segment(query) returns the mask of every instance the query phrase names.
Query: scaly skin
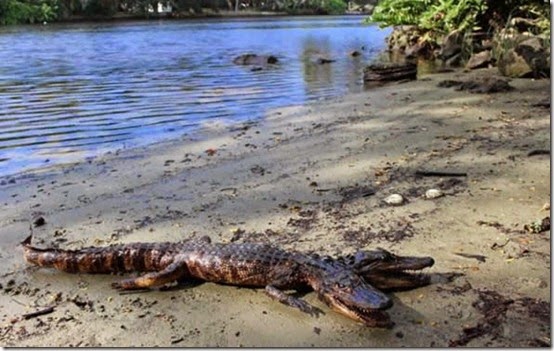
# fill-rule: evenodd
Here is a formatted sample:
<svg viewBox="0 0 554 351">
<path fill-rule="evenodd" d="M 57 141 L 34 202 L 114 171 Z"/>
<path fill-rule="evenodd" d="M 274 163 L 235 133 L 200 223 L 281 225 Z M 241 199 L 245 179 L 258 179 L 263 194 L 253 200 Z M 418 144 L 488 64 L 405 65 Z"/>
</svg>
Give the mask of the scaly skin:
<svg viewBox="0 0 554 351">
<path fill-rule="evenodd" d="M 143 289 L 162 285 L 189 278 L 194 278 L 216 283 L 254 287 L 264 287 L 267 294 L 281 302 L 313 315 L 321 313 L 319 309 L 302 300 L 286 294 L 280 289 L 299 289 L 310 287 L 317 292 L 319 298 L 336 311 L 372 327 L 390 327 L 394 324 L 383 310 L 392 306 L 392 300 L 368 283 L 364 277 L 373 278 L 386 288 L 383 277 L 379 272 L 372 276 L 370 266 L 380 267 L 382 272 L 386 264 L 384 251 L 361 251 L 357 254 L 334 259 L 295 251 L 285 251 L 269 245 L 249 243 L 211 243 L 209 238 L 173 243 L 135 243 L 97 248 L 93 247 L 76 250 L 42 249 L 31 246 L 31 235 L 23 243 L 25 261 L 43 267 L 52 267 L 68 273 L 99 273 L 104 274 L 136 271 L 149 273 L 134 279 L 126 279 L 113 284 L 114 288 L 122 290 Z"/>
</svg>

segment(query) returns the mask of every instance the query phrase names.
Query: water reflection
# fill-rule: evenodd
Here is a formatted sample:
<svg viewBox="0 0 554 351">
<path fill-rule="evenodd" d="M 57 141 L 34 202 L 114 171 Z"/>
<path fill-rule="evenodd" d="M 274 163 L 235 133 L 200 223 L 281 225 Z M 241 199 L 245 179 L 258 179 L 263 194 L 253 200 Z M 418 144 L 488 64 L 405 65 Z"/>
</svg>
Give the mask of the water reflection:
<svg viewBox="0 0 554 351">
<path fill-rule="evenodd" d="M 8 27 L 0 28 L 0 166 L 0 175 L 49 162 L 92 155 L 110 149 L 140 145 L 180 135 L 200 125 L 204 120 L 219 118 L 234 121 L 260 118 L 267 109 L 361 90 L 361 72 L 366 62 L 384 47 L 384 39 L 388 32 L 362 25 L 362 17 L 344 16 L 340 17 L 279 18 L 117 23 Z M 277 55 L 280 65 L 258 72 L 251 72 L 249 68 L 231 64 L 233 57 L 247 52 Z M 334 59 L 334 63 L 319 65 L 312 62 L 318 55 Z M 350 57 L 348 52 L 366 47 L 361 57 Z"/>
</svg>

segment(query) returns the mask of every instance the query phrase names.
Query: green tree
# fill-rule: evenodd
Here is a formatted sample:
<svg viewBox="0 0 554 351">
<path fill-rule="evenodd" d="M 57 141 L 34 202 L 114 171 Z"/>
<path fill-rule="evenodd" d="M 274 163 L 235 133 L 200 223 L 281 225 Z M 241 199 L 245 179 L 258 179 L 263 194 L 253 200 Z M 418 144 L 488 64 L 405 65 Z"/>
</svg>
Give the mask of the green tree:
<svg viewBox="0 0 554 351">
<path fill-rule="evenodd" d="M 7 25 L 14 24 L 27 23 L 46 22 L 58 19 L 58 11 L 59 5 L 58 0 L 2 0 L 0 3 L 0 24 Z"/>
</svg>

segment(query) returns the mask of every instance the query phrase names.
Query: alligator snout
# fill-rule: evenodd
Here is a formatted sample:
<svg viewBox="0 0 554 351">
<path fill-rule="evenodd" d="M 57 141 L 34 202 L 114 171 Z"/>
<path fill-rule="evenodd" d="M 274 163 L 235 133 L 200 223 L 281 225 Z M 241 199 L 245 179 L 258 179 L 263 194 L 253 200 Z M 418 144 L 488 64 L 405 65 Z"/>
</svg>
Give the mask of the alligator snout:
<svg viewBox="0 0 554 351">
<path fill-rule="evenodd" d="M 382 310 L 391 308 L 393 306 L 393 302 L 392 299 L 391 299 L 387 297 L 387 298 L 381 301 L 378 305 L 377 309 L 382 309 Z"/>
</svg>

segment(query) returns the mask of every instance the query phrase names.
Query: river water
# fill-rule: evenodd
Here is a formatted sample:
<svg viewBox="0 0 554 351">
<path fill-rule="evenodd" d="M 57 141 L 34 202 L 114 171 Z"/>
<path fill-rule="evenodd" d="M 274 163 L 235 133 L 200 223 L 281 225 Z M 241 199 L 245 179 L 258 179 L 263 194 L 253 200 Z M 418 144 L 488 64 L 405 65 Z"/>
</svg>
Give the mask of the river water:
<svg viewBox="0 0 554 351">
<path fill-rule="evenodd" d="M 0 176 L 43 165 L 79 159 L 119 148 L 139 146 L 190 133 L 205 121 L 217 119 L 233 122 L 260 119 L 266 111 L 275 107 L 298 104 L 363 90 L 361 69 L 383 49 L 389 31 L 362 24 L 363 16 L 338 16 L 334 17 L 278 17 L 251 19 L 228 19 L 173 21 L 149 21 L 0 27 Z M 233 65 L 234 56 L 249 52 L 278 56 L 279 64 L 255 73 L 249 67 Z M 332 64 L 319 65 L 314 62 L 320 56 L 336 59 Z M 348 54 L 356 49 L 363 54 L 354 58 Z"/>
</svg>

